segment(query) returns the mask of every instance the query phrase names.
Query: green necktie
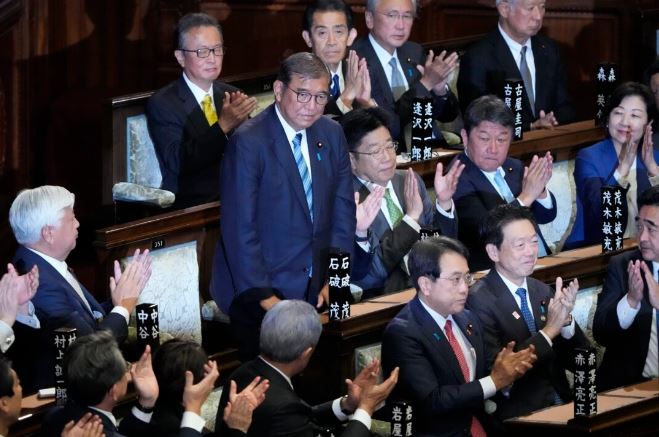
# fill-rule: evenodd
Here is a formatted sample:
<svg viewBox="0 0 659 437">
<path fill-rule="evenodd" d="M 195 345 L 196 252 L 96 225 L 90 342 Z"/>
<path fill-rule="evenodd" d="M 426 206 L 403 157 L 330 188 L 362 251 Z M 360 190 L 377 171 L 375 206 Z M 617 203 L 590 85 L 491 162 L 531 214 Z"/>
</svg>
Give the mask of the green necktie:
<svg viewBox="0 0 659 437">
<path fill-rule="evenodd" d="M 396 205 L 391 196 L 390 190 L 388 187 L 385 192 L 384 198 L 386 202 L 387 210 L 388 211 L 392 226 L 392 228 L 396 226 L 403 218 L 403 214 L 399 207 Z"/>
</svg>

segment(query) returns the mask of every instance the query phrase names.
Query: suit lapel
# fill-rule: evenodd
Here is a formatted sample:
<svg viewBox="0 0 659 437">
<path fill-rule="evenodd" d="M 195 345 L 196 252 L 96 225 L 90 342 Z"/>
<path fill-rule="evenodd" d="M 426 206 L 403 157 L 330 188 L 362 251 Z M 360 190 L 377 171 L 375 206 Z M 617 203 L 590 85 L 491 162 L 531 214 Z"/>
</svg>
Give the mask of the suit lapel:
<svg viewBox="0 0 659 437">
<path fill-rule="evenodd" d="M 408 49 L 409 45 L 405 44 L 397 49 L 397 56 L 403 70 L 405 79 L 407 80 L 408 86 L 410 89 L 414 85 L 417 80 L 417 76 L 421 76 L 417 68 L 417 64 L 412 59 L 411 54 Z"/>
<path fill-rule="evenodd" d="M 502 168 L 505 174 L 505 180 L 514 196 L 517 196 L 521 191 L 520 178 L 518 178 L 510 160 L 511 159 L 506 159 L 503 164 Z"/>
<path fill-rule="evenodd" d="M 313 217 L 321 217 L 328 213 L 323 210 L 327 206 L 321 199 L 326 199 L 325 191 L 327 187 L 324 182 L 330 179 L 330 175 L 328 174 L 329 158 L 328 150 L 331 146 L 324 132 L 318 129 L 317 122 L 306 129 L 307 142 L 309 154 L 310 168 L 312 177 L 313 209 Z M 306 203 L 306 195 L 305 197 L 305 205 Z"/>
<path fill-rule="evenodd" d="M 467 179 L 471 179 L 477 189 L 476 192 L 481 199 L 483 203 L 488 210 L 492 209 L 496 206 L 503 203 L 504 201 L 480 169 L 470 160 L 466 154 L 461 158 L 461 162 L 465 163 L 465 168 L 464 173 L 468 175 Z"/>
<path fill-rule="evenodd" d="M 366 46 L 365 53 L 370 75 L 373 80 L 371 84 L 373 88 L 379 87 L 380 91 L 380 95 L 384 96 L 385 100 L 388 104 L 394 104 L 393 96 L 386 74 L 374 49 L 368 36 L 364 42 L 365 48 Z"/>
<path fill-rule="evenodd" d="M 193 127 L 195 131 L 200 132 L 207 130 L 208 126 L 208 122 L 199 104 L 196 100 L 192 92 L 183 78 L 182 76 L 178 82 L 178 96 L 181 101 L 181 104 L 186 114 L 188 114 L 187 123 Z M 216 108 L 216 112 L 219 116 L 218 102 L 217 97 L 219 93 L 214 87 L 214 96 Z M 220 99 L 220 110 L 221 108 L 221 103 L 222 99 Z"/>
<path fill-rule="evenodd" d="M 500 80 L 511 79 L 515 79 L 522 80 L 520 71 L 510 50 L 499 30 L 497 28 L 493 32 L 492 40 L 497 58 L 501 64 L 504 75 Z M 526 112 L 530 113 L 530 104 L 527 96 L 523 104 Z M 534 60 L 536 63 L 536 77 L 538 70 L 538 66 L 534 50 Z M 502 88 L 498 88 L 496 94 L 500 95 L 503 91 Z M 503 87 L 503 83 L 495 85 Z M 536 84 L 536 90 L 538 87 L 537 82 Z M 533 120 L 529 120 L 530 123 Z"/>
<path fill-rule="evenodd" d="M 475 379 L 479 378 L 483 373 L 484 365 L 484 351 L 482 347 L 483 343 L 479 337 L 482 334 L 474 329 L 473 321 L 464 310 L 463 312 L 453 315 L 454 320 L 460 329 L 468 343 L 467 347 L 471 347 L 475 354 L 475 361 L 476 365 L 475 374 Z"/>
<path fill-rule="evenodd" d="M 551 88 L 550 86 L 546 85 L 548 81 L 548 64 L 547 49 L 545 45 L 539 41 L 537 37 L 533 37 L 531 41 L 535 67 L 535 106 L 534 111 L 537 115 L 539 109 L 548 110 L 547 101 L 549 100 L 546 94 Z"/>
<path fill-rule="evenodd" d="M 524 333 L 516 339 L 517 341 L 525 339 L 530 336 L 530 332 L 522 315 L 521 310 L 515 299 L 510 292 L 506 285 L 495 270 L 492 268 L 485 278 L 493 295 L 495 296 L 494 306 L 504 313 L 504 318 L 512 328 L 513 332 Z"/>
</svg>

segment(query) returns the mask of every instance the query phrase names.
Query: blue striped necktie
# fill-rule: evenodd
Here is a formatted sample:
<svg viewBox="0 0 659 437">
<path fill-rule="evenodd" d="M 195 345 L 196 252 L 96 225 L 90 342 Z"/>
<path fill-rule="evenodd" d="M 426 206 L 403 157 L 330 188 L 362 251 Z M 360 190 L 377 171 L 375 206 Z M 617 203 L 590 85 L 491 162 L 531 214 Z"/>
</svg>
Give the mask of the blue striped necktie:
<svg viewBox="0 0 659 437">
<path fill-rule="evenodd" d="M 532 336 L 538 332 L 535 325 L 534 319 L 528 305 L 526 295 L 526 290 L 523 288 L 517 288 L 516 293 L 520 298 L 520 309 L 525 322 Z"/>
<path fill-rule="evenodd" d="M 312 182 L 310 173 L 303 156 L 301 149 L 301 143 L 302 135 L 301 133 L 297 133 L 292 141 L 295 161 L 302 181 L 311 219 L 313 222 L 313 201 Z"/>
<path fill-rule="evenodd" d="M 339 78 L 338 74 L 334 74 L 332 78 L 332 85 L 330 91 L 331 96 L 334 100 L 335 99 L 339 96 L 340 92 L 340 89 Z"/>
</svg>

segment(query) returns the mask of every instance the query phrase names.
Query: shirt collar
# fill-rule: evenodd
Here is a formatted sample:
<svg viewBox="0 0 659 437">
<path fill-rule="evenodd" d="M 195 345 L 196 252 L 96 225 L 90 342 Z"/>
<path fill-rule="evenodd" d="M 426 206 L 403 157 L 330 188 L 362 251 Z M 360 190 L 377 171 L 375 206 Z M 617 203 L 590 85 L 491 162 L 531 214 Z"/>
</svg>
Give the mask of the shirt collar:
<svg viewBox="0 0 659 437">
<path fill-rule="evenodd" d="M 497 273 L 511 293 L 515 294 L 516 290 L 519 288 L 524 288 L 528 292 L 527 281 L 525 277 L 521 286 L 519 286 L 515 284 L 509 280 L 503 275 L 497 271 Z"/>
<path fill-rule="evenodd" d="M 210 95 L 212 103 L 214 103 L 213 88 L 212 83 L 211 86 L 208 90 L 204 90 L 192 82 L 187 76 L 184 71 L 182 74 L 184 79 L 194 96 L 196 101 L 200 104 L 206 95 Z"/>
<path fill-rule="evenodd" d="M 369 32 L 369 40 L 379 60 L 382 65 L 388 65 L 391 58 L 394 57 L 397 59 L 398 64 L 400 64 L 399 60 L 397 56 L 397 49 L 395 49 L 393 54 L 391 54 L 384 49 L 375 39 Z"/>
<path fill-rule="evenodd" d="M 445 330 L 446 320 L 453 320 L 452 315 L 450 315 L 446 318 L 434 310 L 419 298 L 419 301 L 424 309 L 425 309 L 437 324 L 443 332 Z"/>
<path fill-rule="evenodd" d="M 260 359 L 269 366 L 279 373 L 288 383 L 290 387 L 294 390 L 292 383 L 290 378 L 279 369 L 273 365 L 261 356 L 259 355 L 258 359 Z"/>
<path fill-rule="evenodd" d="M 302 141 L 304 141 L 306 137 L 306 128 L 298 132 L 291 126 L 288 123 L 284 118 L 281 113 L 278 104 L 275 104 L 275 108 L 276 114 L 284 130 L 286 137 L 290 145 L 297 133 L 302 133 Z"/>
<path fill-rule="evenodd" d="M 68 271 L 68 266 L 65 261 L 61 261 L 34 249 L 27 247 L 27 249 L 38 255 L 54 268 L 64 277 Z"/>
<path fill-rule="evenodd" d="M 656 280 L 657 277 L 657 272 L 659 269 L 659 263 L 654 261 L 652 261 L 652 267 L 653 275 Z"/>
<path fill-rule="evenodd" d="M 503 29 L 499 23 L 498 28 L 504 40 L 512 53 L 519 55 L 523 46 L 527 46 L 527 52 L 532 49 L 530 37 L 523 45 L 512 39 Z"/>
</svg>

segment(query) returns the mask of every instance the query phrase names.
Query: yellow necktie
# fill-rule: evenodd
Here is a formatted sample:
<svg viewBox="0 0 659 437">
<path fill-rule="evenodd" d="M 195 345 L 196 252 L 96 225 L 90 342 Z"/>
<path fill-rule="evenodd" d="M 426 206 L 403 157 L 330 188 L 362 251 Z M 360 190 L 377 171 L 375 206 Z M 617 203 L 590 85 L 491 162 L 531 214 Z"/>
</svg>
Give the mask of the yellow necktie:
<svg viewBox="0 0 659 437">
<path fill-rule="evenodd" d="M 218 121 L 217 112 L 216 114 L 215 108 L 211 99 L 211 95 L 206 94 L 202 100 L 202 108 L 209 125 L 212 125 Z"/>
</svg>

